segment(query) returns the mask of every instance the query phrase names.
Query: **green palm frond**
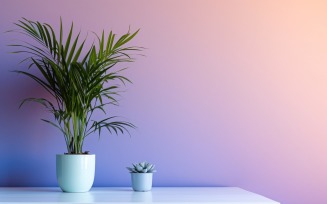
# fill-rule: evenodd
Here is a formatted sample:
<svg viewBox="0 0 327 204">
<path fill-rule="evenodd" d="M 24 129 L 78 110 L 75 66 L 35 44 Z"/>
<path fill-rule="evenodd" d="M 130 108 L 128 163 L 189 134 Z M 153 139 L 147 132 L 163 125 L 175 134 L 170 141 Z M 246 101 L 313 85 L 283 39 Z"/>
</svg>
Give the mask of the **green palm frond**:
<svg viewBox="0 0 327 204">
<path fill-rule="evenodd" d="M 50 24 L 29 20 L 24 18 L 15 24 L 19 29 L 8 32 L 17 32 L 26 36 L 32 41 L 21 41 L 20 43 L 9 45 L 16 49 L 13 53 L 24 53 L 29 55 L 24 61 L 30 60 L 29 68 L 35 68 L 40 74 L 34 74 L 30 71 L 17 70 L 13 71 L 24 75 L 32 79 L 50 94 L 50 98 L 28 98 L 23 101 L 21 105 L 31 101 L 36 102 L 42 105 L 50 112 L 54 115 L 55 123 L 49 120 L 42 120 L 58 128 L 63 134 L 65 138 L 68 153 L 73 154 L 78 154 L 82 153 L 82 148 L 85 137 L 98 130 L 99 137 L 103 128 L 107 129 L 111 133 L 120 134 L 129 133 L 128 128 L 136 128 L 132 123 L 124 121 L 115 121 L 115 115 L 99 121 L 91 119 L 94 111 L 99 110 L 105 114 L 109 112 L 104 108 L 108 105 L 119 105 L 117 98 L 120 88 L 119 82 L 123 85 L 130 80 L 120 73 L 126 69 L 116 70 L 115 68 L 117 64 L 124 62 L 133 62 L 132 52 L 142 51 L 143 47 L 129 46 L 125 46 L 138 34 L 139 30 L 132 33 L 128 32 L 118 38 L 111 30 L 107 36 L 103 30 L 101 36 L 95 35 L 98 41 L 87 48 L 85 46 L 86 39 L 80 40 L 80 31 L 75 35 L 73 22 L 71 25 L 67 36 L 64 40 L 64 33 L 62 21 L 60 18 L 60 28 L 57 34 Z"/>
</svg>

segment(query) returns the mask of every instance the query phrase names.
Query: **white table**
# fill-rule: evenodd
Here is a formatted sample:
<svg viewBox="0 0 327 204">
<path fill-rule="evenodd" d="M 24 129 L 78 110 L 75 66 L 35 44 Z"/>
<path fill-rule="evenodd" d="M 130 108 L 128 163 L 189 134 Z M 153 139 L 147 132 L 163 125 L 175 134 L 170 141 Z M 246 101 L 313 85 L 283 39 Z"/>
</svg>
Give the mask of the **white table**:
<svg viewBox="0 0 327 204">
<path fill-rule="evenodd" d="M 130 188 L 106 187 L 93 187 L 90 192 L 84 193 L 64 193 L 58 188 L 54 187 L 10 188 L 4 187 L 0 189 L 0 203 L 63 203 L 119 203 L 119 204 L 140 202 L 151 203 L 171 204 L 184 203 L 202 203 L 235 204 L 280 204 L 277 202 L 257 194 L 235 187 L 154 187 L 150 192 L 135 192 Z"/>
</svg>

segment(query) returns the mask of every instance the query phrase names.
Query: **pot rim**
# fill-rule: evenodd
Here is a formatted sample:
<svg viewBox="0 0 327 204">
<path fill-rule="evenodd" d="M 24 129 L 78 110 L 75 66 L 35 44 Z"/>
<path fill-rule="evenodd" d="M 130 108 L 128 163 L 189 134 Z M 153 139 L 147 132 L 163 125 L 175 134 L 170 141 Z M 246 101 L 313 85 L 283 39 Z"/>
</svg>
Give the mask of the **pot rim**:
<svg viewBox="0 0 327 204">
<path fill-rule="evenodd" d="M 56 154 L 56 156 L 95 156 L 95 154 Z"/>
<path fill-rule="evenodd" d="M 128 173 L 135 174 L 152 174 L 156 172 L 147 173 L 149 172 L 145 173 L 136 173 L 130 172 Z"/>
</svg>

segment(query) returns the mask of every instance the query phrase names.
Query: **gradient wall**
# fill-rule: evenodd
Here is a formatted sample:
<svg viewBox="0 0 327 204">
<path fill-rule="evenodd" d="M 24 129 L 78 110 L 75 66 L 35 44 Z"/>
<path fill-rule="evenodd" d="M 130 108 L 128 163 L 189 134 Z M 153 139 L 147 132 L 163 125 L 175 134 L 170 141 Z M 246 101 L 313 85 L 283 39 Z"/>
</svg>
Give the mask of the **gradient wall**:
<svg viewBox="0 0 327 204">
<path fill-rule="evenodd" d="M 326 203 L 327 174 L 327 1 L 236 1 L 170 0 L 152 1 L 148 0 L 132 1 L 121 0 L 109 1 L 47 1 L 37 0 L 23 1 L 3 0 L 0 9 L 0 32 L 13 28 L 13 23 L 22 17 L 47 22 L 58 27 L 60 15 L 64 19 L 66 28 L 72 20 L 78 30 L 99 32 L 112 29 L 119 34 L 127 31 L 130 25 L 132 30 L 142 29 L 133 43 L 148 48 L 144 53 L 147 57 L 139 57 L 126 73 L 133 81 L 133 85 L 128 85 L 121 99 L 121 106 L 113 111 L 125 117 L 137 125 L 138 129 L 132 132 L 132 137 L 103 134 L 100 140 L 95 135 L 87 140 L 85 148 L 97 155 L 95 186 L 130 186 L 130 179 L 125 167 L 134 162 L 145 160 L 156 164 L 158 170 L 154 179 L 154 186 L 238 186 L 261 194 L 286 204 Z M 38 120 L 42 117 L 49 117 L 37 104 L 31 104 L 18 111 L 18 106 L 22 98 L 44 94 L 35 83 L 9 71 L 18 68 L 25 68 L 18 64 L 20 56 L 7 54 L 11 50 L 4 45 L 12 42 L 12 35 L 2 33 L 0 43 L 0 186 L 57 186 L 55 175 L 55 154 L 65 152 L 64 138 L 57 130 Z"/>
</svg>

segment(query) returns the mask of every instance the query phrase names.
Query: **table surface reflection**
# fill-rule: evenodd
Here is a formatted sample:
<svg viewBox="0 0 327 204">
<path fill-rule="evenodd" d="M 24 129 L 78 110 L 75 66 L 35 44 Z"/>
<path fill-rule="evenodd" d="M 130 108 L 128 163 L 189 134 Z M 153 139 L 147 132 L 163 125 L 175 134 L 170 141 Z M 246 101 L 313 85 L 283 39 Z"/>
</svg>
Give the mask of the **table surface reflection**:
<svg viewBox="0 0 327 204">
<path fill-rule="evenodd" d="M 133 203 L 137 202 L 152 203 L 171 203 L 197 203 L 240 204 L 277 204 L 279 203 L 260 195 L 235 187 L 154 187 L 150 192 L 136 192 L 127 187 L 95 187 L 86 193 L 65 193 L 60 190 L 60 188 L 54 187 L 2 187 L 0 190 L 0 203 L 63 203 Z"/>
</svg>

